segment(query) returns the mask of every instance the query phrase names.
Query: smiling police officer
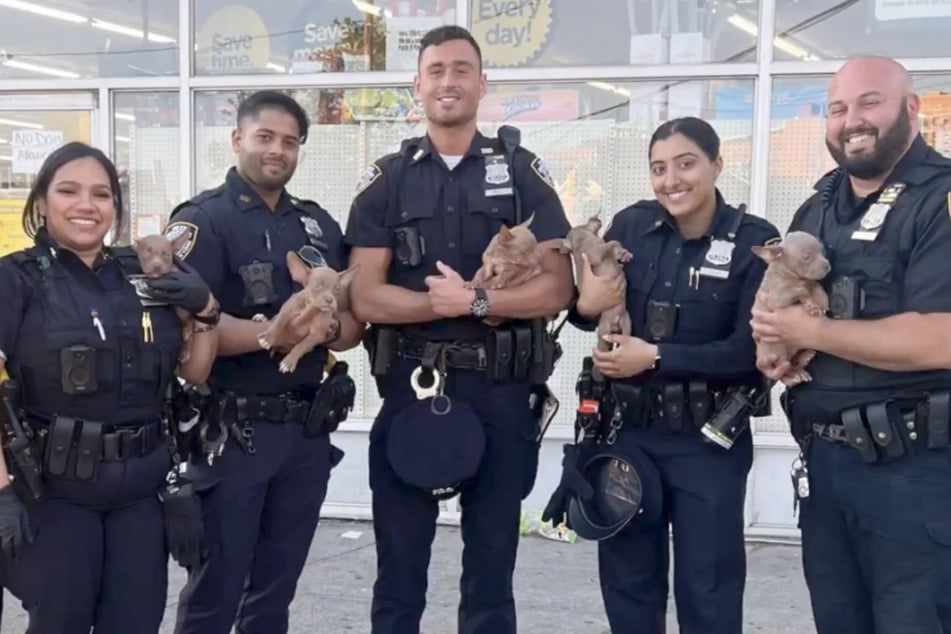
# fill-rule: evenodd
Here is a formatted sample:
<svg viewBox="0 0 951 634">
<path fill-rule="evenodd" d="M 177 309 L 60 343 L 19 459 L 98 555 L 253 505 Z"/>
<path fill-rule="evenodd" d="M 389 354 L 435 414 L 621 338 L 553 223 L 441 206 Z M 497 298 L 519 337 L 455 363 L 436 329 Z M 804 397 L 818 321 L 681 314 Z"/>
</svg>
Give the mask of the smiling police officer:
<svg viewBox="0 0 951 634">
<path fill-rule="evenodd" d="M 951 161 L 928 146 L 919 134 L 920 101 L 904 68 L 892 59 L 865 56 L 845 62 L 830 85 L 826 145 L 840 167 L 819 180 L 815 193 L 798 211 L 789 229 L 813 232 L 822 241 L 832 268 L 823 283 L 830 297 L 829 317 L 811 317 L 800 307 L 753 313 L 754 334 L 762 340 L 819 351 L 808 370 L 814 379 L 786 390 L 783 404 L 806 463 L 798 470 L 809 486 L 799 488 L 804 570 L 819 634 L 900 634 L 951 631 L 951 453 L 948 449 L 951 402 L 951 304 Z M 775 380 L 784 376 L 789 365 L 761 357 L 758 366 Z"/>
<path fill-rule="evenodd" d="M 571 302 L 573 287 L 569 260 L 549 244 L 541 245 L 543 273 L 514 289 L 472 290 L 463 285 L 480 268 L 482 252 L 499 229 L 532 217 L 531 229 L 541 243 L 564 237 L 570 229 L 548 172 L 537 156 L 509 141 L 488 138 L 477 132 L 477 106 L 486 89 L 479 46 L 464 28 L 448 26 L 432 30 L 421 39 L 416 91 L 426 110 L 427 135 L 405 141 L 400 151 L 372 163 L 359 185 L 348 223 L 347 240 L 353 247 L 351 262 L 361 266 L 352 286 L 353 309 L 358 318 L 375 326 L 370 351 L 385 401 L 371 431 L 369 463 L 378 564 L 372 607 L 373 634 L 417 633 L 425 602 L 428 565 L 440 500 L 460 493 L 464 547 L 459 632 L 500 634 L 516 632 L 512 579 L 518 541 L 520 502 L 533 486 L 537 464 L 537 424 L 529 409 L 530 385 L 543 383 L 550 372 L 552 347 L 540 318 L 557 314 Z M 491 315 L 508 321 L 492 329 L 483 320 Z"/>
<path fill-rule="evenodd" d="M 288 252 L 295 252 L 312 265 L 346 269 L 347 254 L 339 224 L 318 204 L 290 196 L 284 188 L 296 169 L 301 144 L 307 140 L 308 119 L 300 104 L 281 92 L 261 91 L 246 98 L 239 107 L 232 142 L 238 159 L 222 186 L 202 193 L 178 209 L 165 233 L 170 237 L 188 237 L 179 255 L 198 270 L 220 300 L 222 314 L 219 354 L 209 381 L 218 429 L 208 435 L 221 440 L 225 432 L 233 440 L 213 466 L 222 481 L 205 494 L 204 506 L 211 555 L 200 566 L 190 569 L 189 581 L 182 591 L 176 633 L 227 634 L 235 623 L 237 632 L 277 634 L 287 631 L 289 607 L 315 531 L 332 468 L 343 454 L 330 444 L 329 436 L 353 402 L 352 381 L 336 367 L 321 386 L 329 348 L 342 351 L 359 343 L 363 327 L 347 312 L 340 313 L 337 327 L 320 346 L 301 358 L 294 372 L 281 372 L 278 358 L 261 348 L 257 338 L 267 325 L 254 319 L 257 314 L 271 319 L 295 289 L 288 270 Z M 274 347 L 284 354 L 303 337 L 299 329 L 278 340 Z M 208 448 L 212 460 L 222 447 Z"/>
</svg>

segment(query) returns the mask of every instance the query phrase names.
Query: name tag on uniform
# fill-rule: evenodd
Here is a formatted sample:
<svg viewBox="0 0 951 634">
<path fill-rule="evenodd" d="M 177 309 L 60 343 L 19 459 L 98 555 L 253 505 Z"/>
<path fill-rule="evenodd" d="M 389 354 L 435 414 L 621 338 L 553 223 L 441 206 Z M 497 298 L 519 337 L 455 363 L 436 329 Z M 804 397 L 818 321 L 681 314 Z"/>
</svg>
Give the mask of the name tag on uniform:
<svg viewBox="0 0 951 634">
<path fill-rule="evenodd" d="M 904 183 L 893 183 L 884 189 L 876 202 L 870 206 L 860 221 L 860 227 L 852 233 L 852 240 L 874 241 L 882 228 L 888 215 L 905 187 Z"/>
<path fill-rule="evenodd" d="M 513 189 L 511 185 L 511 176 L 508 164 L 504 155 L 493 154 L 484 157 L 485 171 L 485 182 L 486 186 L 485 193 L 486 197 L 509 196 L 513 195 Z"/>
</svg>

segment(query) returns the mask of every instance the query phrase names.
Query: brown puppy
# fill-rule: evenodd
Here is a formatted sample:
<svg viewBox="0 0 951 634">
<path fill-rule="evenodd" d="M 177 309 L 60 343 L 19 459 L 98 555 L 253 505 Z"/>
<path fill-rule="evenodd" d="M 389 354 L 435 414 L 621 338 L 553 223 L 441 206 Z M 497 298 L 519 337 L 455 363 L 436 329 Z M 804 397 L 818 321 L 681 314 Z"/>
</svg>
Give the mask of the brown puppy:
<svg viewBox="0 0 951 634">
<path fill-rule="evenodd" d="M 823 246 L 814 236 L 805 232 L 795 231 L 787 234 L 781 242 L 773 245 L 752 247 L 753 253 L 768 263 L 760 288 L 767 296 L 768 308 L 781 308 L 801 303 L 811 315 L 822 316 L 828 309 L 828 295 L 819 283 L 832 269 L 824 254 Z M 759 354 L 775 355 L 778 361 L 790 361 L 791 367 L 783 379 L 788 386 L 812 380 L 805 368 L 817 354 L 814 350 L 791 350 L 781 344 L 769 344 L 757 342 Z M 765 309 L 757 298 L 754 308 Z"/>
<path fill-rule="evenodd" d="M 170 272 L 175 268 L 173 259 L 173 255 L 187 238 L 187 233 L 183 233 L 175 242 L 171 242 L 164 236 L 160 234 L 153 234 L 145 236 L 136 240 L 134 246 L 140 265 L 145 276 L 149 278 L 157 278 Z M 188 312 L 180 308 L 176 308 L 176 313 L 182 323 L 182 336 L 183 344 L 179 359 L 179 363 L 186 363 L 190 357 L 189 344 L 190 338 L 193 332 L 194 320 Z"/>
<path fill-rule="evenodd" d="M 328 338 L 333 330 L 341 304 L 349 306 L 348 293 L 349 284 L 359 265 L 351 267 L 340 273 L 327 266 L 309 268 L 296 252 L 288 251 L 287 262 L 292 279 L 304 287 L 291 295 L 267 327 L 257 338 L 262 348 L 270 350 L 284 329 L 295 323 L 308 324 L 308 334 L 289 351 L 280 364 L 280 372 L 292 373 L 302 357 Z"/>
<path fill-rule="evenodd" d="M 562 241 L 559 250 L 562 254 L 571 253 L 574 259 L 577 281 L 581 284 L 583 267 L 582 254 L 586 256 L 593 272 L 597 277 L 616 278 L 624 275 L 624 264 L 632 260 L 632 254 L 617 241 L 605 242 L 598 234 L 602 227 L 600 219 L 595 216 L 588 219 L 587 223 L 572 228 Z M 603 335 L 610 334 L 631 335 L 631 319 L 626 309 L 624 288 L 622 285 L 622 302 L 606 310 L 600 315 L 597 329 L 598 339 L 597 345 L 599 350 L 608 351 L 612 345 L 603 340 Z"/>
<path fill-rule="evenodd" d="M 529 228 L 534 217 L 533 213 L 525 222 L 510 228 L 503 225 L 497 234 L 493 237 L 483 253 L 481 266 L 467 285 L 469 288 L 500 289 L 518 285 L 542 273 L 541 262 L 543 256 L 539 253 L 537 240 Z"/>
</svg>

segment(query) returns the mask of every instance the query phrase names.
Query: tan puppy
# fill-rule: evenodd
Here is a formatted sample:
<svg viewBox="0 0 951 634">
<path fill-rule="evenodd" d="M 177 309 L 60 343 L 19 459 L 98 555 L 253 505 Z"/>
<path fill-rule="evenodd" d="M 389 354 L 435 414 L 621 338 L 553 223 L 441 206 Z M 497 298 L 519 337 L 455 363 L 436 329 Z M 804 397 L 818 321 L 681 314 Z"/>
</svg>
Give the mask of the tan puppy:
<svg viewBox="0 0 951 634">
<path fill-rule="evenodd" d="M 820 316 L 827 312 L 829 302 L 827 293 L 819 283 L 832 269 L 824 254 L 823 246 L 813 235 L 800 231 L 789 232 L 780 243 L 766 246 L 753 246 L 751 251 L 768 264 L 759 290 L 767 295 L 768 308 L 761 305 L 759 295 L 753 307 L 758 309 L 781 308 L 801 303 L 811 315 Z M 783 379 L 788 386 L 812 380 L 805 368 L 817 354 L 814 350 L 791 350 L 781 344 L 769 344 L 757 342 L 758 355 L 775 356 L 779 362 L 790 361 L 791 367 Z"/>
<path fill-rule="evenodd" d="M 632 260 L 632 254 L 617 241 L 606 242 L 598 235 L 602 227 L 600 219 L 595 216 L 588 219 L 587 223 L 572 228 L 562 241 L 559 250 L 562 254 L 571 253 L 574 260 L 577 280 L 581 285 L 583 266 L 582 255 L 585 255 L 593 273 L 598 277 L 615 278 L 624 275 L 624 264 Z M 603 340 L 603 335 L 610 334 L 631 335 L 631 320 L 625 305 L 626 286 L 622 286 L 621 302 L 600 314 L 597 330 L 598 338 L 597 346 L 599 350 L 608 351 L 613 345 Z"/>
<path fill-rule="evenodd" d="M 133 247 L 137 254 L 140 265 L 145 276 L 149 278 L 157 278 L 170 272 L 175 268 L 173 259 L 173 255 L 187 238 L 187 233 L 183 233 L 174 243 L 161 234 L 153 234 L 145 236 L 136 240 Z M 176 313 L 182 323 L 182 336 L 183 344 L 179 359 L 179 363 L 186 363 L 190 357 L 189 342 L 193 332 L 194 320 L 187 310 L 175 307 Z"/>
<path fill-rule="evenodd" d="M 469 288 L 500 289 L 518 285 L 542 273 L 541 262 L 543 256 L 539 253 L 537 240 L 529 228 L 534 217 L 533 213 L 526 221 L 513 227 L 502 226 L 497 234 L 493 237 L 483 253 L 481 266 L 467 285 Z"/>
<path fill-rule="evenodd" d="M 268 326 L 257 338 L 262 348 L 270 350 L 284 330 L 293 324 L 309 324 L 307 335 L 290 350 L 280 363 L 280 372 L 292 373 L 302 357 L 328 338 L 334 327 L 342 303 L 349 306 L 348 295 L 349 284 L 359 265 L 351 267 L 340 273 L 327 266 L 309 268 L 296 252 L 290 251 L 287 255 L 287 263 L 292 279 L 304 287 L 288 298 Z"/>
</svg>

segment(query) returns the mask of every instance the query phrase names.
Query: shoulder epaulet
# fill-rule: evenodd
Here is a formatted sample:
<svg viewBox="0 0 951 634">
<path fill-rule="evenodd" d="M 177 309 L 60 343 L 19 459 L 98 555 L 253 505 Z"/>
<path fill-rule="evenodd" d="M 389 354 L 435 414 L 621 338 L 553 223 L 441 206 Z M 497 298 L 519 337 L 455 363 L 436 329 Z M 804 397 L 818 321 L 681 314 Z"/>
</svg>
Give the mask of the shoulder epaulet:
<svg viewBox="0 0 951 634">
<path fill-rule="evenodd" d="M 174 207 L 169 216 L 169 222 L 173 221 L 178 212 L 187 207 L 195 206 L 201 208 L 203 203 L 208 200 L 215 198 L 223 194 L 226 190 L 224 185 L 219 185 L 221 186 L 199 192 L 198 194 Z"/>
<path fill-rule="evenodd" d="M 411 137 L 402 140 L 399 151 L 386 155 L 379 160 L 382 160 L 402 155 L 409 151 L 418 147 L 421 142 L 423 137 Z"/>
<path fill-rule="evenodd" d="M 17 266 L 33 279 L 44 284 L 52 274 L 52 266 L 51 257 L 48 251 L 37 246 L 33 246 L 23 250 L 12 253 L 8 256 L 14 263 Z"/>
</svg>

